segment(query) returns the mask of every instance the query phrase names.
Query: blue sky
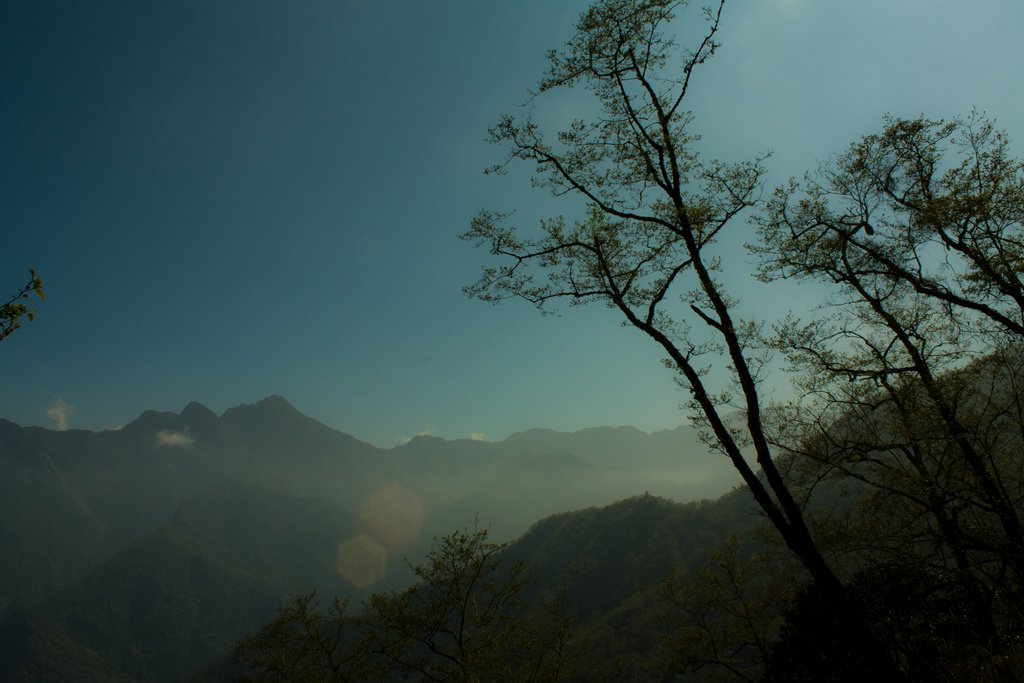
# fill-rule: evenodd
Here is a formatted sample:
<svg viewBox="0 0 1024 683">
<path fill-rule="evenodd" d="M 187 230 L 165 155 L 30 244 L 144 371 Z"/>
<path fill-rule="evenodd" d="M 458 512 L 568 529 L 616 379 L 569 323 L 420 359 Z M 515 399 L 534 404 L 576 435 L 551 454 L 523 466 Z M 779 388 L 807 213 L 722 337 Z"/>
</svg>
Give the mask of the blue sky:
<svg viewBox="0 0 1024 683">
<path fill-rule="evenodd" d="M 16 290 L 34 267 L 47 293 L 35 320 L 1 343 L 0 418 L 55 428 L 59 400 L 69 428 L 104 429 L 126 424 L 146 409 L 179 411 L 194 399 L 218 411 L 280 393 L 308 416 L 385 448 L 418 433 L 496 439 L 533 426 L 573 431 L 587 426 L 632 424 L 649 431 L 684 423 L 680 394 L 650 343 L 600 308 L 567 310 L 562 317 L 542 317 L 524 302 L 492 307 L 461 295 L 487 257 L 456 238 L 480 209 L 518 210 L 519 221 L 579 209 L 531 189 L 523 172 L 496 179 L 481 173 L 504 154 L 486 143 L 486 128 L 520 101 L 544 71 L 546 50 L 561 46 L 586 2 L 562 0 L 207 1 L 1 1 L 0 6 L 0 289 Z M 783 182 L 880 127 L 882 115 L 947 117 L 983 109 L 1021 145 L 1024 124 L 1024 4 L 1016 0 L 730 0 L 724 7 L 719 54 L 695 75 L 689 99 L 705 155 L 735 162 L 771 148 L 770 183 Z M 811 305 L 814 293 L 757 285 L 739 244 L 751 237 L 741 226 L 722 248 L 735 263 L 729 281 L 749 311 L 768 317 Z M 554 118 L 587 106 L 583 90 L 553 100 Z M 699 17 L 694 6 L 677 22 L 681 33 Z"/>
</svg>

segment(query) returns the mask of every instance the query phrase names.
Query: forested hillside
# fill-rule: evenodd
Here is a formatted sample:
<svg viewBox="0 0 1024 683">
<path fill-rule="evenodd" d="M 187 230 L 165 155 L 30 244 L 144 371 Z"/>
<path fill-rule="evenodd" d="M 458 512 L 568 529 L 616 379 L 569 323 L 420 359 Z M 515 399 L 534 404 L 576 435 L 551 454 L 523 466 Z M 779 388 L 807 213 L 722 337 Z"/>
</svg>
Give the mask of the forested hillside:
<svg viewBox="0 0 1024 683">
<path fill-rule="evenodd" d="M 38 605 L 16 611 L 0 631 L 0 641 L 4 642 L 0 678 L 11 681 L 82 680 L 177 681 L 222 653 L 252 625 L 271 618 L 279 601 L 296 592 L 317 585 L 325 592 L 360 599 L 368 595 L 338 574 L 338 544 L 354 536 L 358 523 L 354 515 L 332 501 L 310 498 L 294 498 L 241 484 L 221 484 L 181 504 L 170 523 L 132 543 L 71 588 Z"/>
<path fill-rule="evenodd" d="M 457 679 L 461 670 L 480 680 L 531 678 L 528 670 L 544 671 L 541 680 L 660 680 L 673 662 L 665 640 L 674 632 L 667 618 L 671 610 L 662 582 L 674 571 L 685 576 L 699 571 L 731 534 L 747 530 L 757 522 L 746 491 L 735 491 L 716 500 L 682 504 L 645 494 L 604 506 L 554 515 L 536 522 L 526 534 L 509 544 L 491 543 L 485 529 L 471 527 L 435 540 L 432 553 L 415 569 L 419 583 L 404 591 L 381 593 L 362 603 L 331 607 L 325 592 L 293 598 L 274 620 L 239 646 L 234 668 L 226 657 L 194 680 L 227 681 L 238 675 L 266 676 L 260 680 L 316 680 L 319 675 L 335 680 L 384 680 L 394 677 Z"/>
</svg>

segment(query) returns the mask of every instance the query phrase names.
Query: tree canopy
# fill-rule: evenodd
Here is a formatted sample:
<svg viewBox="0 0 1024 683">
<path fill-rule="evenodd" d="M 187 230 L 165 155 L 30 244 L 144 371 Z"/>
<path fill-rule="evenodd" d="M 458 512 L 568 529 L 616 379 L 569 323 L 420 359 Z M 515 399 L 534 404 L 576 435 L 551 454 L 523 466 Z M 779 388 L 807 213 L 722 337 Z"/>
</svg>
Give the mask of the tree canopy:
<svg viewBox="0 0 1024 683">
<path fill-rule="evenodd" d="M 406 590 L 374 594 L 356 615 L 348 613 L 348 605 L 335 599 L 326 613 L 319 612 L 315 593 L 299 595 L 280 607 L 279 616 L 236 646 L 236 660 L 252 671 L 248 681 L 368 681 L 420 680 L 439 681 L 554 681 L 571 679 L 579 663 L 580 647 L 574 640 L 574 618 L 561 594 L 548 601 L 535 595 L 533 582 L 520 562 L 506 566 L 501 557 L 506 544 L 489 543 L 486 529 L 466 529 L 436 540 L 424 563 L 412 568 L 420 581 Z"/>
</svg>

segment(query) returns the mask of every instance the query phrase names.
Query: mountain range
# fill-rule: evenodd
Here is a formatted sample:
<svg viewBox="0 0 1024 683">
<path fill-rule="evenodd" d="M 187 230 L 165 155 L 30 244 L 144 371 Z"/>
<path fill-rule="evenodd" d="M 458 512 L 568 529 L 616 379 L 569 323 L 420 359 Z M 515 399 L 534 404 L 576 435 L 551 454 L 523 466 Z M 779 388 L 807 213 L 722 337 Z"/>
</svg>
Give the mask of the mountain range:
<svg viewBox="0 0 1024 683">
<path fill-rule="evenodd" d="M 173 681 L 181 679 L 225 652 L 246 631 L 271 617 L 280 599 L 313 588 L 359 601 L 373 591 L 409 584 L 412 578 L 404 558 L 420 558 L 433 537 L 473 524 L 488 526 L 495 541 L 521 537 L 519 547 L 552 526 L 530 525 L 559 513 L 608 504 L 642 494 L 644 501 L 714 499 L 738 483 L 729 462 L 708 453 L 693 430 L 685 427 L 648 434 L 631 427 L 587 429 L 571 434 L 537 428 L 494 443 L 420 436 L 392 449 L 379 449 L 303 415 L 281 397 L 272 396 L 257 403 L 229 409 L 219 416 L 197 402 L 176 413 L 148 411 L 120 430 L 59 432 L 0 421 L 0 652 L 0 681 L 73 680 Z M 591 616 L 605 613 L 629 597 L 580 578 L 582 594 L 606 596 Z M 545 570 L 556 554 L 541 541 L 547 555 L 534 559 L 543 577 L 563 576 L 567 568 Z M 633 549 L 634 562 L 654 550 Z M 641 564 L 659 568 L 665 562 L 646 559 Z"/>
</svg>

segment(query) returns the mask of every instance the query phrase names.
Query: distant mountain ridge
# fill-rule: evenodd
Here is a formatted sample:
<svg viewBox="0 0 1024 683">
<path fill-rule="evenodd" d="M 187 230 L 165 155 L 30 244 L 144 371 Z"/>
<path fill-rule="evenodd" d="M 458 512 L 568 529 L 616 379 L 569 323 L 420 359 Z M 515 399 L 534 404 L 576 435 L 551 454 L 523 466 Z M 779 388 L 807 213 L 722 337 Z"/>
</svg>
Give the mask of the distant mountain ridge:
<svg viewBox="0 0 1024 683">
<path fill-rule="evenodd" d="M 70 673 L 50 666 L 57 653 L 68 653 L 68 666 L 90 671 L 91 680 L 175 680 L 225 648 L 246 624 L 257 625 L 285 594 L 319 587 L 353 597 L 411 580 L 402 556 L 418 557 L 432 538 L 475 523 L 490 527 L 495 541 L 516 538 L 542 517 L 620 500 L 646 492 L 682 500 L 716 497 L 737 483 L 730 463 L 709 454 L 690 428 L 647 433 L 632 427 L 598 427 L 570 434 L 545 429 L 529 430 L 495 443 L 421 436 L 389 449 L 378 448 L 304 415 L 280 396 L 216 413 L 195 401 L 178 413 L 145 411 L 118 431 L 54 431 L 0 420 L 0 627 L 6 641 L 0 648 L 0 680 L 44 681 Z M 179 632 L 164 632 L 167 623 L 179 624 Z"/>
<path fill-rule="evenodd" d="M 497 523 L 496 535 L 511 539 L 541 516 L 587 505 L 604 504 L 648 490 L 680 500 L 715 497 L 736 483 L 730 465 L 709 455 L 688 427 L 648 434 L 631 427 L 593 428 L 570 434 L 549 430 L 528 430 L 494 443 L 422 436 L 390 449 L 380 449 L 304 415 L 279 395 L 229 409 L 220 416 L 198 402 L 189 403 L 180 413 L 147 411 L 121 429 L 98 432 L 22 427 L 0 418 L 0 563 L 0 622 L 17 606 L 32 604 L 73 584 L 122 547 L 165 523 L 183 501 L 222 481 L 239 481 L 292 495 L 328 498 L 358 514 L 371 492 L 398 486 L 421 511 L 419 542 L 479 517 L 483 523 Z"/>
</svg>

